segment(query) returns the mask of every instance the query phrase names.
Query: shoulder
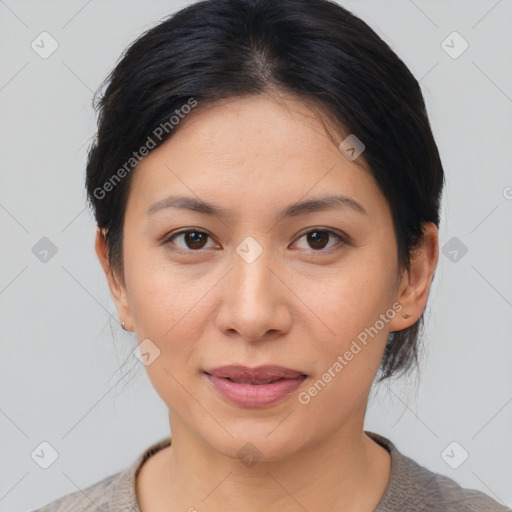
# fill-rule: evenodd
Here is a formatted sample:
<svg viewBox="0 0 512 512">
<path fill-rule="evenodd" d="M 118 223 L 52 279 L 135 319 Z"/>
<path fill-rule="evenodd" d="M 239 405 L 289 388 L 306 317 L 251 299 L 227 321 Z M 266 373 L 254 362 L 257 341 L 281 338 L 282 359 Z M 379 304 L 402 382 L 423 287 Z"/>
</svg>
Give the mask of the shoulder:
<svg viewBox="0 0 512 512">
<path fill-rule="evenodd" d="M 438 489 L 443 503 L 445 503 L 448 511 L 481 512 L 479 511 L 500 512 L 510 512 L 512 509 L 500 503 L 481 491 L 462 487 L 453 480 L 441 474 L 432 473 L 425 468 L 418 466 L 423 469 L 434 475 L 434 486 Z"/>
<path fill-rule="evenodd" d="M 87 487 L 63 496 L 32 512 L 140 512 L 137 501 L 135 484 L 137 474 L 146 460 L 159 451 L 171 444 L 171 437 L 169 436 L 158 441 L 145 450 L 125 469 L 109 476 Z"/>
<path fill-rule="evenodd" d="M 407 469 L 409 473 L 401 475 L 402 483 L 401 489 L 409 504 L 414 505 L 414 510 L 422 511 L 464 512 L 512 512 L 512 510 L 496 501 L 485 493 L 475 489 L 464 488 L 452 479 L 444 475 L 430 471 L 409 458 L 402 455 L 407 460 L 403 462 L 403 469 Z M 403 489 L 406 484 L 407 489 Z"/>
<path fill-rule="evenodd" d="M 108 503 L 110 492 L 114 483 L 118 480 L 122 472 L 109 476 L 98 482 L 82 490 L 79 490 L 61 497 L 32 512 L 67 512 L 71 511 L 78 512 L 97 512 L 98 510 L 105 511 L 109 510 Z"/>
<path fill-rule="evenodd" d="M 387 489 L 374 512 L 392 512 L 404 510 L 412 510 L 421 512 L 512 512 L 512 510 L 496 501 L 481 491 L 464 488 L 452 479 L 441 474 L 433 472 L 401 453 L 389 439 L 374 433 L 366 431 L 367 435 L 387 449 L 391 455 L 391 474 Z"/>
</svg>

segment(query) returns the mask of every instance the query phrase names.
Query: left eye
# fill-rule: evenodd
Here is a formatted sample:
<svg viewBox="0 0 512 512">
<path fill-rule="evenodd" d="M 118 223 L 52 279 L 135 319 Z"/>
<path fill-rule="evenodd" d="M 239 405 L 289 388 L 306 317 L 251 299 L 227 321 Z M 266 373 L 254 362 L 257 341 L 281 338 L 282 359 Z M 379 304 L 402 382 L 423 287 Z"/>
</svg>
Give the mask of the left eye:
<svg viewBox="0 0 512 512">
<path fill-rule="evenodd" d="M 305 233 L 298 239 L 300 240 L 305 237 L 307 237 L 306 239 L 308 244 L 312 245 L 313 249 L 318 249 L 319 251 L 325 249 L 325 243 L 332 235 L 340 241 L 344 241 L 343 237 L 334 232 L 330 230 L 322 229 L 318 228 Z"/>
</svg>

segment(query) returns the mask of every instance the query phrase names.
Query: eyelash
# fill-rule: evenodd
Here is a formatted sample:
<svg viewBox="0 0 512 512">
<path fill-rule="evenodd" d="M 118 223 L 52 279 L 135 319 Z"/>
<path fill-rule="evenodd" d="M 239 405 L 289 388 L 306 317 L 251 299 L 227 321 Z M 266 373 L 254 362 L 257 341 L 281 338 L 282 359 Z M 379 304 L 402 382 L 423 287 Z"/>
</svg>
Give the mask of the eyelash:
<svg viewBox="0 0 512 512">
<path fill-rule="evenodd" d="M 327 233 L 337 238 L 342 245 L 351 245 L 350 239 L 345 235 L 340 234 L 326 228 L 319 227 L 315 227 L 301 234 L 298 240 L 311 233 L 319 232 L 322 233 Z M 176 237 L 189 233 L 196 233 L 203 234 L 211 238 L 212 238 L 209 234 L 202 230 L 198 229 L 187 229 L 172 233 L 171 233 L 164 238 L 161 243 L 163 245 L 168 245 Z M 177 248 L 173 248 L 172 250 L 184 253 L 197 253 L 203 251 L 203 249 L 184 249 L 179 247 Z M 318 249 L 320 250 L 311 249 L 310 252 L 317 253 L 329 253 L 335 250 L 337 244 L 327 249 Z"/>
</svg>

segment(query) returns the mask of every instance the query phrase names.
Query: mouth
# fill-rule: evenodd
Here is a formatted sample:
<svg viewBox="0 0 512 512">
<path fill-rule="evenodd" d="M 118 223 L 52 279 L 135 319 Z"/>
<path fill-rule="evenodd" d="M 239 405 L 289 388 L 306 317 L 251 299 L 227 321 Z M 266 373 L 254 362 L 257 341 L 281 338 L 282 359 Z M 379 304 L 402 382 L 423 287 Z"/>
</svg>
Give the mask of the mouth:
<svg viewBox="0 0 512 512">
<path fill-rule="evenodd" d="M 279 381 L 279 380 L 283 380 L 282 378 L 272 379 L 259 380 L 251 379 L 235 379 L 227 377 L 222 377 L 225 379 L 238 384 L 262 385 L 268 384 Z"/>
<path fill-rule="evenodd" d="M 257 384 L 266 381 L 273 381 L 286 378 L 296 378 L 307 374 L 303 372 L 282 366 L 274 365 L 265 365 L 252 368 L 240 365 L 229 365 L 211 369 L 204 372 L 220 378 L 227 378 L 234 381 L 243 381 L 247 383 L 252 383 Z"/>
<path fill-rule="evenodd" d="M 277 403 L 294 392 L 309 375 L 302 372 L 275 365 L 268 365 L 250 369 L 252 368 L 240 366 L 225 366 L 203 372 L 218 393 L 230 402 L 243 407 L 265 407 Z"/>
</svg>

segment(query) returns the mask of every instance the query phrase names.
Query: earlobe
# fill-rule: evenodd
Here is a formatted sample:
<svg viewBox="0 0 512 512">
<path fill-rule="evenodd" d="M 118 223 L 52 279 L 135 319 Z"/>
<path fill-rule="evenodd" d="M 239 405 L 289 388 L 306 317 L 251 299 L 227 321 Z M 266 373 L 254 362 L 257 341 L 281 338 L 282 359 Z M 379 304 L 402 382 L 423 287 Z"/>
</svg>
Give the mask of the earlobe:
<svg viewBox="0 0 512 512">
<path fill-rule="evenodd" d="M 434 272 L 438 262 L 439 253 L 438 240 L 438 230 L 435 224 L 431 222 L 428 222 L 423 224 L 423 238 L 421 246 L 414 251 L 411 255 L 411 263 L 409 271 L 405 271 L 397 293 L 396 300 L 402 305 L 401 314 L 396 316 L 390 323 L 390 331 L 400 331 L 414 324 L 422 314 L 426 306 L 429 293 Z"/>
<path fill-rule="evenodd" d="M 131 324 L 132 320 L 125 286 L 121 284 L 114 270 L 111 265 L 108 255 L 108 250 L 105 235 L 105 230 L 101 228 L 97 228 L 95 243 L 95 250 L 106 277 L 112 298 L 116 307 L 121 324 L 125 330 L 130 330 L 125 326 Z"/>
</svg>

